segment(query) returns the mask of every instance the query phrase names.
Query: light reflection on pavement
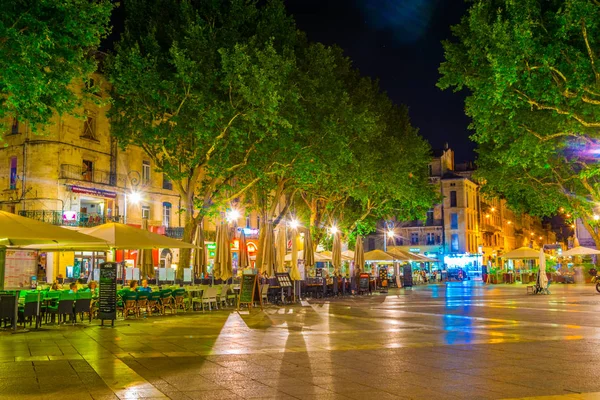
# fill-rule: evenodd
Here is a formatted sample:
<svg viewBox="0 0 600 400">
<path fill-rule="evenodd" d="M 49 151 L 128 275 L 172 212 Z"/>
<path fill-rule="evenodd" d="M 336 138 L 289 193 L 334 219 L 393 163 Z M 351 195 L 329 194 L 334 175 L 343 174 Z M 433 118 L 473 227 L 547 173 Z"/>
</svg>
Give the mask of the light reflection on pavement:
<svg viewBox="0 0 600 400">
<path fill-rule="evenodd" d="M 235 312 L 228 310 L 118 321 L 115 328 L 99 327 L 97 323 L 45 328 L 37 332 L 18 334 L 0 333 L 0 398 L 96 399 L 143 398 L 208 399 L 276 398 L 281 399 L 446 399 L 459 398 L 490 399 L 553 396 L 566 399 L 599 398 L 600 344 L 600 297 L 591 285 L 552 285 L 550 296 L 528 296 L 523 285 L 453 284 L 391 290 L 389 294 L 311 301 L 309 307 L 267 307 L 263 313 L 258 310 Z"/>
</svg>

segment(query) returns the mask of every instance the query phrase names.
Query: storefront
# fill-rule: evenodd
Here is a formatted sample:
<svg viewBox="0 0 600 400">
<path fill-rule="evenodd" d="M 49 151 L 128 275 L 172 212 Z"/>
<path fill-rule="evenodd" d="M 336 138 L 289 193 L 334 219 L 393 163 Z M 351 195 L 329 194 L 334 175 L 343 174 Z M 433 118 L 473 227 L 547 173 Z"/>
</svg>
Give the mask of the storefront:
<svg viewBox="0 0 600 400">
<path fill-rule="evenodd" d="M 63 212 L 63 221 L 66 225 L 81 226 L 96 225 L 104 222 L 108 219 L 112 219 L 117 213 L 115 209 L 116 203 L 117 193 L 100 189 L 73 186 L 68 186 L 69 191 L 73 193 L 67 206 L 68 209 Z"/>
<path fill-rule="evenodd" d="M 483 258 L 482 254 L 474 254 L 466 253 L 464 254 L 452 254 L 444 256 L 444 263 L 445 263 L 449 278 L 457 278 L 461 273 L 464 278 L 468 278 L 471 280 L 482 280 L 482 266 Z"/>
</svg>

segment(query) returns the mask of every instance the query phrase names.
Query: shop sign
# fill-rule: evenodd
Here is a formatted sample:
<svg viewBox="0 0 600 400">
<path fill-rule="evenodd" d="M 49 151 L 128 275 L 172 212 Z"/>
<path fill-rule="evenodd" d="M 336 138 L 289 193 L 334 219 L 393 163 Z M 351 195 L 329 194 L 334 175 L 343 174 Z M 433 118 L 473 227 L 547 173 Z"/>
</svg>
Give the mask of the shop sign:
<svg viewBox="0 0 600 400">
<path fill-rule="evenodd" d="M 70 190 L 74 193 L 89 195 L 100 197 L 115 199 L 117 197 L 117 193 L 100 189 L 83 187 L 79 186 L 73 186 L 70 186 Z"/>
<path fill-rule="evenodd" d="M 420 248 L 409 248 L 409 252 L 416 253 L 420 253 Z"/>
<path fill-rule="evenodd" d="M 236 239 L 232 241 L 231 246 L 230 246 L 232 251 L 239 251 L 239 245 L 240 243 L 238 239 Z"/>
<path fill-rule="evenodd" d="M 258 235 L 259 233 L 259 229 L 243 228 L 239 227 L 241 228 L 237 228 L 239 232 L 243 231 L 246 236 Z"/>
</svg>

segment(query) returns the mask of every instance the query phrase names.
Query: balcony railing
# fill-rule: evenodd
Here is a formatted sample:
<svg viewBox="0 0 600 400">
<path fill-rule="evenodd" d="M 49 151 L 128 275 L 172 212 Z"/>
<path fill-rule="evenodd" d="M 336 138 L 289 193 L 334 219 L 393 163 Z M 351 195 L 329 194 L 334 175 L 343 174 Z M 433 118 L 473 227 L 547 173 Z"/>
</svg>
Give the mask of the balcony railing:
<svg viewBox="0 0 600 400">
<path fill-rule="evenodd" d="M 426 227 L 443 226 L 443 220 L 441 219 L 428 219 L 424 221 L 419 220 L 415 221 L 403 222 L 399 223 L 399 227 Z"/>
<path fill-rule="evenodd" d="M 69 179 L 73 180 L 84 181 L 112 186 L 124 186 L 127 180 L 126 176 L 122 174 L 111 173 L 110 171 L 96 169 L 88 170 L 81 165 L 63 164 L 62 163 L 60 171 L 60 179 Z"/>
<path fill-rule="evenodd" d="M 56 210 L 21 210 L 18 215 L 25 217 L 59 226 L 87 227 L 91 227 L 111 222 L 123 222 L 123 216 L 115 216 L 111 217 L 85 213 Z"/>
<path fill-rule="evenodd" d="M 183 227 L 166 227 L 165 230 L 165 236 L 175 239 L 183 239 L 184 229 Z"/>
</svg>

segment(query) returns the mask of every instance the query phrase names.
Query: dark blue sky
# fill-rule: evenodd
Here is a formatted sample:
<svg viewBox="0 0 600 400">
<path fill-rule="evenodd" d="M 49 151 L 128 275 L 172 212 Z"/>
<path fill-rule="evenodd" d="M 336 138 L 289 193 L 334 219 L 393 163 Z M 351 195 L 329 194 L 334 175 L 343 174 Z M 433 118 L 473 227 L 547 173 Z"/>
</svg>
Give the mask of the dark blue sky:
<svg viewBox="0 0 600 400">
<path fill-rule="evenodd" d="M 435 85 L 438 79 L 438 68 L 443 59 L 442 40 L 450 38 L 450 26 L 459 22 L 467 7 L 463 0 L 284 0 L 289 11 L 293 14 L 299 27 L 307 33 L 310 40 L 339 45 L 353 61 L 355 66 L 364 74 L 379 79 L 381 86 L 395 102 L 406 104 L 409 108 L 413 125 L 419 128 L 422 135 L 429 140 L 434 148 L 440 148 L 447 142 L 456 152 L 456 162 L 474 159 L 473 145 L 469 138 L 468 124 L 469 120 L 464 114 L 464 95 L 437 89 Z"/>
</svg>

